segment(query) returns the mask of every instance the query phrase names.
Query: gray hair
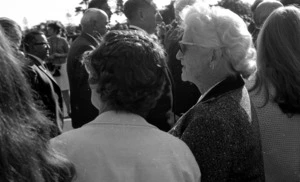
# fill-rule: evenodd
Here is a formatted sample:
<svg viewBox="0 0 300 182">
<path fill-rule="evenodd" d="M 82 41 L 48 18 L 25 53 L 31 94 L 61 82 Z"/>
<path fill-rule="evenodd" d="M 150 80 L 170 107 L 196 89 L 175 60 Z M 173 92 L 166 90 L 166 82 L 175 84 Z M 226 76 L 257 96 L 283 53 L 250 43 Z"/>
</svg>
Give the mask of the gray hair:
<svg viewBox="0 0 300 182">
<path fill-rule="evenodd" d="M 201 46 L 209 48 L 221 48 L 223 54 L 226 58 L 228 71 L 234 74 L 239 73 L 245 78 L 247 78 L 256 71 L 256 51 L 252 42 L 252 37 L 248 30 L 245 22 L 237 15 L 231 11 L 220 7 L 210 7 L 206 4 L 199 2 L 187 7 L 182 11 L 181 16 L 183 20 L 184 34 L 183 39 Z"/>
</svg>

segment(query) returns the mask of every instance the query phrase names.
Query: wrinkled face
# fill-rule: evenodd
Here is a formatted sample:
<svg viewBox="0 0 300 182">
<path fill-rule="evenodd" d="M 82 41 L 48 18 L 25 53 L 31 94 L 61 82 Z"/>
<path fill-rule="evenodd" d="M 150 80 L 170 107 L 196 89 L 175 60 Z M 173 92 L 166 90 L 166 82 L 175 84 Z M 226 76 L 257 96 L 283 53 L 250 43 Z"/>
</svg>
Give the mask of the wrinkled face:
<svg viewBox="0 0 300 182">
<path fill-rule="evenodd" d="M 31 48 L 29 53 L 34 55 L 38 57 L 43 60 L 45 60 L 49 55 L 49 44 L 45 35 L 36 35 L 35 37 L 35 41 L 31 44 Z"/>
<path fill-rule="evenodd" d="M 143 9 L 143 21 L 145 25 L 145 28 L 144 28 L 147 33 L 151 34 L 155 33 L 156 28 L 157 24 L 158 24 L 162 22 L 162 18 L 160 14 L 155 6 L 150 6 L 148 7 Z"/>
<path fill-rule="evenodd" d="M 176 58 L 181 61 L 182 67 L 182 74 L 181 76 L 183 81 L 187 81 L 191 82 L 195 84 L 202 81 L 207 74 L 210 68 L 209 67 L 210 61 L 212 58 L 212 49 L 203 47 L 194 43 L 182 40 L 180 43 L 180 49 L 177 54 Z"/>
<path fill-rule="evenodd" d="M 103 16 L 101 20 L 102 21 L 97 21 L 96 28 L 97 31 L 103 36 L 107 31 L 109 27 L 108 28 L 109 19 L 108 21 L 108 16 Z"/>
</svg>

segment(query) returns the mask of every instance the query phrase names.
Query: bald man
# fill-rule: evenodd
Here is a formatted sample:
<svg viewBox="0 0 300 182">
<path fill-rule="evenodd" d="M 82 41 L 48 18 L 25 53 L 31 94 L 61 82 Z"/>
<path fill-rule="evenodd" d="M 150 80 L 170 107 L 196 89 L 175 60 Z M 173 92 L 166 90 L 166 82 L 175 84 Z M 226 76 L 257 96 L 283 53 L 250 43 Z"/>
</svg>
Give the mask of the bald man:
<svg viewBox="0 0 300 182">
<path fill-rule="evenodd" d="M 92 105 L 91 100 L 91 91 L 88 82 L 88 74 L 85 69 L 85 68 L 81 63 L 81 59 L 84 52 L 94 49 L 98 45 L 100 40 L 98 38 L 106 33 L 107 30 L 108 18 L 107 14 L 102 10 L 94 8 L 89 8 L 84 14 L 81 20 L 82 33 L 71 45 L 68 55 L 67 62 L 67 70 L 69 79 L 70 87 L 70 91 L 71 113 L 72 124 L 73 128 L 78 128 L 94 119 L 98 114 L 98 110 Z"/>
</svg>

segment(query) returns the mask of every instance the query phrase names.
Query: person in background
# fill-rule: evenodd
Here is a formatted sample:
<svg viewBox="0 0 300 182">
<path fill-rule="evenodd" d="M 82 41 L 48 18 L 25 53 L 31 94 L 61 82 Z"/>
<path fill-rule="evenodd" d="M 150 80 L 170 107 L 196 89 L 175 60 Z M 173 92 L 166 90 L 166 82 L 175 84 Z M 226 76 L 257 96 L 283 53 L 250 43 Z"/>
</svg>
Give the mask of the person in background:
<svg viewBox="0 0 300 182">
<path fill-rule="evenodd" d="M 5 17 L 0 17 L 0 24 L 4 33 L 9 41 L 13 49 L 13 52 L 20 52 L 20 48 L 22 39 L 22 32 L 21 28 L 16 22 L 9 18 Z"/>
<path fill-rule="evenodd" d="M 280 1 L 276 0 L 264 0 L 263 2 L 259 3 L 255 9 L 253 16 L 254 23 L 257 29 L 257 31 L 255 35 L 256 36 L 255 40 L 256 40 L 260 29 L 267 18 L 274 10 L 280 7 L 283 7 L 283 5 Z M 256 45 L 256 42 L 253 43 Z"/>
<path fill-rule="evenodd" d="M 180 43 L 180 50 L 177 54 L 177 58 L 181 61 L 182 67 L 182 80 L 194 83 L 202 94 L 197 103 L 179 119 L 170 132 L 173 135 L 184 141 L 189 147 L 193 153 L 197 161 L 202 173 L 201 182 L 231 181 L 256 182 L 264 181 L 264 170 L 259 128 L 257 116 L 254 108 L 251 102 L 243 79 L 249 78 L 256 70 L 256 64 L 255 60 L 256 52 L 253 46 L 251 34 L 247 31 L 247 26 L 243 20 L 236 14 L 229 10 L 217 6 L 211 7 L 207 4 L 197 2 L 191 6 L 186 7 L 183 11 L 182 15 L 184 31 L 183 37 Z"/>
<path fill-rule="evenodd" d="M 173 83 L 173 111 L 177 119 L 190 108 L 196 103 L 200 96 L 200 94 L 196 86 L 190 82 L 186 82 L 182 81 L 181 76 L 182 65 L 178 59 L 177 61 L 176 55 L 179 49 L 179 41 L 181 40 L 183 33 L 183 28 L 178 25 L 180 24 L 175 18 L 175 14 L 174 5 L 175 1 L 172 1 L 168 7 L 169 8 L 162 12 L 167 12 L 162 14 L 165 23 L 165 17 L 169 23 L 165 26 L 160 26 L 161 32 L 163 32 L 162 40 L 168 59 L 167 63 L 174 82 Z M 170 22 L 170 17 L 173 17 L 172 22 Z"/>
<path fill-rule="evenodd" d="M 259 29 L 255 26 L 254 19 L 254 13 L 256 8 L 260 3 L 264 1 L 265 0 L 255 0 L 251 6 L 250 7 L 251 12 L 252 16 L 252 18 L 249 25 L 248 26 L 248 31 L 251 33 L 254 45 L 255 46 L 256 41 L 258 33 L 259 33 Z"/>
<path fill-rule="evenodd" d="M 85 69 L 81 62 L 83 53 L 86 51 L 90 51 L 94 49 L 99 45 L 101 36 L 105 34 L 107 30 L 108 18 L 106 14 L 103 10 L 92 8 L 88 8 L 90 9 L 86 10 L 81 20 L 82 32 L 80 36 L 72 43 L 68 54 L 67 61 L 67 71 L 69 80 L 70 88 L 70 99 L 71 107 L 72 115 L 71 113 L 72 124 L 73 128 L 78 128 L 87 123 L 91 121 L 98 115 L 98 111 L 92 104 L 90 99 L 91 91 L 88 82 L 88 74 Z"/>
<path fill-rule="evenodd" d="M 108 19 L 109 21 L 112 15 L 113 14 L 109 5 L 108 4 L 108 0 L 91 0 L 90 4 L 89 2 L 88 8 L 95 8 L 100 9 L 104 11 L 108 17 Z"/>
<path fill-rule="evenodd" d="M 6 182 L 10 181 L 17 182 L 58 182 L 62 181 L 67 182 L 71 182 L 76 174 L 74 165 L 65 158 L 54 151 L 48 146 L 49 136 L 49 130 L 52 124 L 35 106 L 29 86 L 22 72 L 22 63 L 15 57 L 14 48 L 12 48 L 15 43 L 9 41 L 12 37 L 6 40 L 4 32 L 0 27 L 0 63 L 1 67 L 0 72 L 0 131 L 0 181 Z M 1 25 L 3 23 L 3 18 L 1 18 Z"/>
<path fill-rule="evenodd" d="M 51 136 L 53 137 L 59 135 L 63 130 L 63 107 L 61 91 L 55 80 L 49 71 L 45 66 L 45 61 L 49 55 L 49 45 L 46 37 L 43 32 L 33 30 L 27 33 L 24 37 L 23 42 L 27 65 L 25 69 L 26 75 L 31 86 L 34 92 L 34 97 L 37 105 L 43 109 L 41 110 L 45 110 L 47 117 L 54 123 L 56 127 L 52 129 Z"/>
<path fill-rule="evenodd" d="M 136 31 L 141 31 L 146 33 L 150 36 L 157 37 L 153 36 L 156 32 L 158 22 L 162 22 L 162 18 L 159 13 L 157 9 L 156 5 L 152 0 L 146 1 L 148 0 L 127 0 L 124 5 L 124 13 L 127 18 L 129 26 L 128 29 Z M 166 67 L 169 80 L 165 86 L 162 97 L 158 101 L 157 105 L 151 110 L 146 119 L 148 123 L 155 125 L 160 129 L 164 131 L 168 131 L 174 123 L 171 116 L 172 110 L 172 106 L 173 102 L 172 98 L 170 73 L 167 67 Z"/>
<path fill-rule="evenodd" d="M 96 181 L 107 182 L 130 182 L 134 181 L 151 182 L 161 181 L 162 182 L 200 182 L 200 171 L 194 157 L 189 149 L 183 142 L 151 125 L 144 119 L 149 111 L 154 107 L 158 99 L 162 94 L 163 89 L 166 82 L 165 67 L 166 66 L 165 57 L 162 47 L 146 34 L 140 31 L 126 31 L 111 31 L 105 35 L 103 41 L 98 48 L 88 54 L 85 60 L 85 66 L 89 73 L 89 83 L 92 90 L 91 100 L 93 104 L 99 111 L 99 115 L 96 119 L 80 128 L 66 132 L 51 141 L 54 148 L 62 152 L 71 160 L 75 163 L 78 174 L 77 182 L 92 182 Z"/>
<path fill-rule="evenodd" d="M 254 17 L 253 15 L 254 22 L 257 28 L 260 30 L 263 25 L 263 24 L 269 15 L 276 9 L 283 6 L 281 2 L 276 0 L 266 0 L 262 2 L 256 7 L 256 8 L 254 12 Z"/>
<path fill-rule="evenodd" d="M 154 0 L 129 0 L 125 2 L 124 7 L 124 13 L 127 19 L 129 25 L 129 29 L 134 30 L 139 30 L 147 32 L 149 35 L 157 33 L 156 32 L 156 28 L 159 23 L 162 22 L 162 18 L 158 10 L 156 4 L 152 1 Z"/>
<path fill-rule="evenodd" d="M 54 22 L 55 23 L 49 23 L 47 26 L 47 32 L 49 37 L 48 40 L 50 47 L 50 54 L 48 58 L 47 57 L 47 62 L 54 66 L 55 68 L 52 72 L 52 74 L 54 78 L 59 86 L 62 92 L 63 99 L 67 110 L 67 112 L 70 116 L 71 112 L 70 100 L 69 89 L 69 82 L 66 67 L 66 61 L 69 49 L 69 45 L 66 39 L 60 36 L 61 29 L 62 29 L 59 24 Z"/>
<path fill-rule="evenodd" d="M 266 20 L 260 31 L 257 42 L 257 59 L 258 69 L 254 83 L 251 87 L 251 97 L 256 108 L 259 120 L 262 141 L 262 145 L 266 178 L 266 182 L 300 181 L 300 102 L 300 59 L 300 49 L 299 45 L 300 39 L 300 10 L 293 6 L 277 8 Z"/>
</svg>

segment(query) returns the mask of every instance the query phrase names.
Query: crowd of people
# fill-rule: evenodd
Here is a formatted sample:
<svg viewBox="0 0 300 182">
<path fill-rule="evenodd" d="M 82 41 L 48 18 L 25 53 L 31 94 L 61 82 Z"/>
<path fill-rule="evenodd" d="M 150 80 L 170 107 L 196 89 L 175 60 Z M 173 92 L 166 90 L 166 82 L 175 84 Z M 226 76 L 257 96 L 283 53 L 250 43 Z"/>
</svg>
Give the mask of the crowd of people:
<svg viewBox="0 0 300 182">
<path fill-rule="evenodd" d="M 253 15 L 253 23 L 249 25 L 239 16 L 230 10 L 217 6 L 211 6 L 200 0 L 177 0 L 171 3 L 173 20 L 160 14 L 153 0 L 127 0 L 124 5 L 124 12 L 128 23 L 109 28 L 109 23 L 112 13 L 106 1 L 92 0 L 84 13 L 80 23 L 82 33 L 70 43 L 62 34 L 62 26 L 54 21 L 48 24 L 45 32 L 34 29 L 23 34 L 21 27 L 8 17 L 0 17 L 0 182 L 94 182 L 102 181 L 106 182 L 133 181 L 154 182 L 158 181 L 171 182 L 230 182 L 265 182 L 300 181 L 300 49 L 297 45 L 300 41 L 300 9 L 292 4 L 287 6 L 276 0 L 256 0 L 251 7 Z M 70 117 L 73 129 L 64 132 L 64 121 L 65 117 Z M 67 111 L 65 116 L 63 103 Z"/>
</svg>

